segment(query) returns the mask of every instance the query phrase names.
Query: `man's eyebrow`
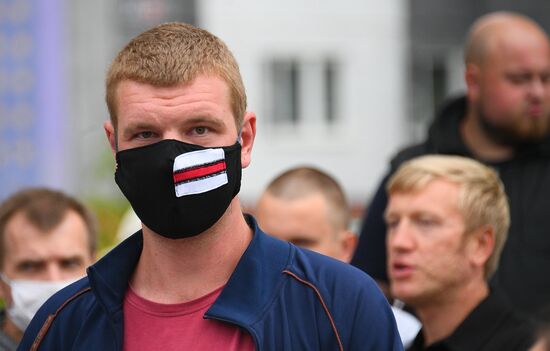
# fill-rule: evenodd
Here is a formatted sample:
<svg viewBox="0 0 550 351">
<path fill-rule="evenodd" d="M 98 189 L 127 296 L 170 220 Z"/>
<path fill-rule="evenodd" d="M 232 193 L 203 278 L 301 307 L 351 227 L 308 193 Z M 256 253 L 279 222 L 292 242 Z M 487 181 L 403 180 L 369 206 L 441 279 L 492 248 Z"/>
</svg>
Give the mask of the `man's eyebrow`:
<svg viewBox="0 0 550 351">
<path fill-rule="evenodd" d="M 124 130 L 122 134 L 124 137 L 129 137 L 133 135 L 136 131 L 151 130 L 155 128 L 155 124 L 153 123 L 141 121 L 138 121 L 134 122 L 129 122 L 124 129 Z"/>
<path fill-rule="evenodd" d="M 75 255 L 59 257 L 58 260 L 66 261 L 69 260 L 81 260 L 83 259 L 82 255 L 78 254 L 73 254 Z"/>
<path fill-rule="evenodd" d="M 125 130 L 129 130 L 132 131 L 138 129 L 150 129 L 154 127 L 154 123 L 143 121 L 137 121 L 135 122 L 129 122 L 126 127 Z"/>
<path fill-rule="evenodd" d="M 211 116 L 197 116 L 199 117 L 194 117 L 188 118 L 185 122 L 185 124 L 197 124 L 204 123 L 220 127 L 224 126 L 223 120 L 219 118 Z"/>
<path fill-rule="evenodd" d="M 29 264 L 31 264 L 35 265 L 44 263 L 44 260 L 42 259 L 25 259 L 18 262 L 17 262 L 15 266 L 18 268 L 21 268 Z"/>
<path fill-rule="evenodd" d="M 39 258 L 26 258 L 18 261 L 17 264 L 28 263 L 32 263 L 44 261 L 43 259 Z"/>
</svg>

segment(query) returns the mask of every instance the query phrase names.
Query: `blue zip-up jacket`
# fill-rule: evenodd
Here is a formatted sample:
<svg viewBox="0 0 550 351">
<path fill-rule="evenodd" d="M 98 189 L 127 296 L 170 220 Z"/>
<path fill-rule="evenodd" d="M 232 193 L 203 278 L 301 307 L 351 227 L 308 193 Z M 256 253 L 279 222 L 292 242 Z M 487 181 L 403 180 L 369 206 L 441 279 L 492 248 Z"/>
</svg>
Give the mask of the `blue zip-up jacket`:
<svg viewBox="0 0 550 351">
<path fill-rule="evenodd" d="M 244 329 L 252 335 L 257 350 L 367 350 L 380 351 L 403 350 L 393 315 L 387 301 L 371 278 L 361 271 L 349 265 L 271 237 L 261 231 L 250 216 L 248 220 L 254 231 L 253 238 L 219 297 L 206 313 L 204 317 L 228 322 Z M 86 277 L 62 290 L 49 299 L 36 315 L 26 331 L 18 350 L 50 350 L 54 351 L 79 350 L 118 351 L 123 349 L 123 302 L 128 283 L 138 261 L 143 243 L 141 230 L 122 243 L 95 264 L 88 268 Z"/>
</svg>

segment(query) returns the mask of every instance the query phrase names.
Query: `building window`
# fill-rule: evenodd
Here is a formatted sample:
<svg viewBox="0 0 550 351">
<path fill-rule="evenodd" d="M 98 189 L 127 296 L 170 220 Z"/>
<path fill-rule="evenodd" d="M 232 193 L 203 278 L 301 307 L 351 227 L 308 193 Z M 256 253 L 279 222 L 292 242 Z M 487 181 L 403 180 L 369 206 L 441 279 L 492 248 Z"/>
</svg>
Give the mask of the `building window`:
<svg viewBox="0 0 550 351">
<path fill-rule="evenodd" d="M 272 109 L 271 114 L 275 123 L 285 123 L 289 122 L 294 124 L 298 122 L 299 106 L 299 87 L 300 83 L 298 73 L 299 70 L 297 61 L 291 60 L 274 60 L 271 65 L 272 91 Z"/>
<path fill-rule="evenodd" d="M 338 66 L 334 60 L 325 58 L 325 59 L 310 60 L 293 58 L 274 59 L 269 62 L 267 67 L 268 71 L 267 103 L 270 120 L 277 125 L 316 124 L 331 124 L 338 120 L 337 90 L 338 82 Z"/>
<path fill-rule="evenodd" d="M 325 63 L 325 114 L 326 121 L 329 123 L 333 123 L 336 118 L 336 108 L 337 110 L 336 101 L 337 75 L 336 64 L 328 59 Z"/>
</svg>

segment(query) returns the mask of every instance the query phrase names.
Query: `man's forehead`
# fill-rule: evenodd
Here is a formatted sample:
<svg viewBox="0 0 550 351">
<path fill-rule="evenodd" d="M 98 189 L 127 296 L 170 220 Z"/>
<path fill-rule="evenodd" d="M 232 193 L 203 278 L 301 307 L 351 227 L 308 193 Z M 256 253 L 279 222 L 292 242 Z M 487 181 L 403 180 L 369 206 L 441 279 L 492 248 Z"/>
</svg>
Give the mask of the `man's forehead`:
<svg viewBox="0 0 550 351">
<path fill-rule="evenodd" d="M 260 226 L 262 221 L 270 226 L 274 231 L 283 232 L 287 235 L 314 237 L 322 236 L 324 234 L 317 228 L 325 226 L 330 226 L 328 216 L 326 202 L 323 196 L 311 196 L 301 197 L 294 199 L 285 199 L 266 193 L 260 199 L 258 211 Z"/>
<path fill-rule="evenodd" d="M 55 253 L 61 255 L 60 253 L 66 252 L 70 255 L 84 250 L 88 250 L 88 244 L 89 238 L 84 220 L 75 212 L 70 209 L 66 214 L 61 222 L 56 226 L 47 232 L 43 231 L 28 220 L 24 212 L 17 212 L 7 223 L 5 228 L 4 245 L 4 257 L 17 257 L 34 255 L 38 257 L 44 255 L 48 252 Z"/>
<path fill-rule="evenodd" d="M 456 205 L 458 194 L 461 188 L 461 184 L 442 178 L 436 178 L 423 185 L 408 189 L 400 189 L 389 192 L 389 202 L 399 202 L 404 204 L 411 203 L 418 201 L 422 201 L 427 203 L 428 205 L 436 207 L 439 205 L 444 205 L 451 204 Z M 438 202 L 426 202 L 427 200 L 435 200 Z"/>
<path fill-rule="evenodd" d="M 125 80 L 119 83 L 116 94 L 117 124 L 117 129 L 130 123 L 143 123 L 139 120 L 152 121 L 156 116 L 147 110 L 153 106 L 169 110 L 173 109 L 184 109 L 187 114 L 216 119 L 225 123 L 230 123 L 220 116 L 220 109 L 231 115 L 231 121 L 234 122 L 229 85 L 222 79 L 216 76 L 204 76 L 200 75 L 190 82 L 183 82 L 168 86 L 160 86 L 129 80 Z"/>
<path fill-rule="evenodd" d="M 550 44 L 546 35 L 536 28 L 529 26 L 521 27 L 498 27 L 502 29 L 488 35 L 483 45 L 485 46 L 484 53 L 484 63 L 488 68 L 496 61 L 509 59 L 521 54 L 527 54 L 531 55 L 538 54 L 543 54 L 546 58 L 550 60 Z"/>
<path fill-rule="evenodd" d="M 211 75 L 201 74 L 188 81 L 177 82 L 170 85 L 157 85 L 152 83 L 135 81 L 135 80 L 126 79 L 119 82 L 116 87 L 116 94 L 117 98 L 120 98 L 121 92 L 125 94 L 132 94 L 137 90 L 143 91 L 144 90 L 159 96 L 160 97 L 170 97 L 191 87 L 199 87 L 206 91 L 216 89 L 220 89 L 226 93 L 228 98 L 230 97 L 230 88 L 227 82 L 223 78 L 216 75 Z"/>
</svg>

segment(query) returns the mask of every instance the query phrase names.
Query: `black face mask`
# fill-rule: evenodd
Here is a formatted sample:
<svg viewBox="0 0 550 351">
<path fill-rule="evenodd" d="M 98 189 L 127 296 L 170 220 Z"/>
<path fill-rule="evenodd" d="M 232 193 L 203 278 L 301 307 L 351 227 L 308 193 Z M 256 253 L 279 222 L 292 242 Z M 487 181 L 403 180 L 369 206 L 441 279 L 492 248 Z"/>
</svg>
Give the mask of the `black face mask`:
<svg viewBox="0 0 550 351">
<path fill-rule="evenodd" d="M 141 147 L 120 151 L 116 153 L 117 167 L 115 174 L 115 181 L 132 206 L 137 215 L 146 226 L 162 236 L 175 239 L 195 236 L 210 228 L 220 219 L 239 190 L 241 181 L 241 147 L 238 142 L 230 147 L 207 148 L 174 140 L 164 140 L 157 143 Z"/>
</svg>

